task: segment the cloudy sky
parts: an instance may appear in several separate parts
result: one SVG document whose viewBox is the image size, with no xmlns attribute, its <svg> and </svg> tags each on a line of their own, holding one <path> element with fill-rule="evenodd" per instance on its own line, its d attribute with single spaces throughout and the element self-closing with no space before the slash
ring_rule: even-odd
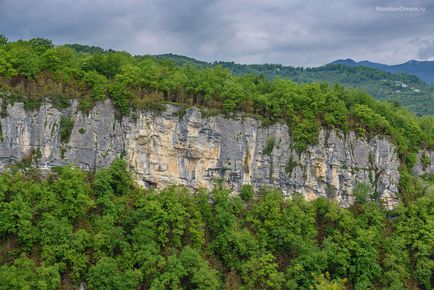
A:
<svg viewBox="0 0 434 290">
<path fill-rule="evenodd" d="M 409 0 L 405 1 L 365 0 L 294 0 L 290 1 L 276 0 L 120 0 L 0 0 L 0 34 L 4 34 L 11 40 L 39 37 L 49 38 L 58 44 L 67 43 L 80 43 L 127 51 L 134 54 L 176 53 L 207 61 L 222 60 L 244 63 L 279 63 L 298 66 L 318 66 L 340 58 L 366 59 L 389 64 L 401 63 L 411 59 L 434 60 L 434 0 Z M 393 7 L 399 11 L 378 11 L 377 7 Z M 405 12 L 401 8 L 418 8 Z"/>
</svg>

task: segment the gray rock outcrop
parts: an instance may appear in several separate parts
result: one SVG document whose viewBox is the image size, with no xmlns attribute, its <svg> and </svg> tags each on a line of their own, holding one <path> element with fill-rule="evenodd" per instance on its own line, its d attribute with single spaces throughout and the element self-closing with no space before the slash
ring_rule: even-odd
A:
<svg viewBox="0 0 434 290">
<path fill-rule="evenodd" d="M 414 166 L 413 169 L 413 174 L 417 176 L 421 176 L 425 174 L 433 174 L 434 172 L 434 151 L 429 151 L 421 150 L 416 157 L 416 161 Z"/>
<path fill-rule="evenodd" d="M 238 191 L 243 184 L 252 184 L 257 188 L 263 186 L 279 187 L 287 196 L 297 191 L 310 200 L 323 195 L 345 206 L 353 202 L 352 192 L 357 183 L 367 183 L 372 185 L 374 190 L 380 193 L 387 206 L 392 207 L 396 202 L 399 179 L 399 160 L 395 146 L 384 137 L 379 136 L 369 140 L 357 138 L 354 133 L 343 134 L 333 130 L 321 130 L 317 144 L 300 153 L 293 149 L 293 141 L 286 125 L 276 124 L 263 128 L 258 120 L 246 117 L 228 119 L 221 116 L 204 117 L 198 109 L 188 109 L 182 117 L 177 107 L 169 105 L 164 112 L 137 111 L 119 121 L 115 117 L 115 112 L 109 100 L 96 105 L 87 115 L 77 110 L 77 104 L 73 103 L 70 108 L 60 111 L 45 103 L 37 111 L 25 111 L 22 103 L 7 106 L 7 116 L 1 119 L 2 139 L 0 146 L 0 168 L 33 155 L 33 162 L 42 169 L 65 164 L 74 164 L 84 169 L 91 170 L 109 165 L 115 157 L 123 153 L 139 185 L 163 187 L 169 184 L 177 184 L 193 188 L 212 188 L 218 179 L 234 191 Z M 65 144 L 60 141 L 59 124 L 62 115 L 68 115 L 75 121 L 69 141 Z M 431 155 L 431 167 L 434 159 Z"/>
</svg>

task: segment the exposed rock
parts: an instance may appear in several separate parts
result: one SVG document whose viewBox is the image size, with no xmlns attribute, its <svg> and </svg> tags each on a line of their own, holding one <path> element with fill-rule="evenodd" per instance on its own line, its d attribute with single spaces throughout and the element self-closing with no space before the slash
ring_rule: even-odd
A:
<svg viewBox="0 0 434 290">
<path fill-rule="evenodd" d="M 116 121 L 113 106 L 108 100 L 95 106 L 88 115 L 78 112 L 76 103 L 62 112 L 45 103 L 38 111 L 26 112 L 22 104 L 17 103 L 7 108 L 7 117 L 1 120 L 3 139 L 0 145 L 0 166 L 23 159 L 39 149 L 41 154 L 35 162 L 41 169 L 71 163 L 85 169 L 92 169 L 108 166 L 115 157 L 124 152 L 139 185 L 163 187 L 169 184 L 179 184 L 194 188 L 212 188 L 218 179 L 234 191 L 239 190 L 242 184 L 251 184 L 256 187 L 265 186 L 279 187 L 286 195 L 300 191 L 308 200 L 323 196 L 337 200 L 345 206 L 353 202 L 352 191 L 357 182 L 369 183 L 380 193 L 389 207 L 395 205 L 399 179 L 399 162 L 395 146 L 382 136 L 367 140 L 357 138 L 353 132 L 344 135 L 332 130 L 321 130 L 318 144 L 310 147 L 303 153 L 296 152 L 292 147 L 293 142 L 286 125 L 278 124 L 263 128 L 258 120 L 250 118 L 226 119 L 222 116 L 204 117 L 198 109 L 188 109 L 181 120 L 177 113 L 178 107 L 170 106 L 163 112 L 138 111 L 134 117 L 126 117 Z M 74 125 L 68 144 L 62 144 L 59 135 L 59 123 L 61 114 L 73 117 Z M 270 153 L 265 149 L 270 140 L 275 143 Z"/>
<path fill-rule="evenodd" d="M 420 151 L 418 155 L 416 156 L 416 160 L 415 164 L 413 168 L 413 174 L 417 176 L 421 176 L 425 174 L 434 174 L 434 151 Z"/>
<path fill-rule="evenodd" d="M 81 282 L 79 286 L 79 289 L 77 290 L 85 290 L 86 288 L 86 284 L 83 282 Z"/>
</svg>

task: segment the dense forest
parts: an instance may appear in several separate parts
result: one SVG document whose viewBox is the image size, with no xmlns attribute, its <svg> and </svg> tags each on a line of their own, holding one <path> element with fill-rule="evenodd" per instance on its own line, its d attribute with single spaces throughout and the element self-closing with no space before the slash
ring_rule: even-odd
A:
<svg viewBox="0 0 434 290">
<path fill-rule="evenodd" d="M 158 55 L 157 58 L 168 59 L 180 65 L 191 65 L 203 68 L 219 65 L 230 70 L 233 74 L 238 75 L 252 74 L 253 75 L 262 75 L 268 79 L 279 78 L 289 79 L 297 83 L 316 82 L 326 82 L 332 84 L 337 82 L 347 87 L 354 87 L 362 89 L 378 99 L 383 100 L 387 100 L 398 103 L 419 115 L 434 115 L 434 86 L 426 83 L 414 75 L 403 73 L 394 73 L 386 72 L 382 70 L 363 66 L 351 66 L 340 64 L 330 64 L 318 67 L 310 68 L 295 67 L 276 64 L 239 64 L 232 62 L 221 62 L 207 63 L 183 56 L 171 54 Z"/>
<path fill-rule="evenodd" d="M 0 84 L 1 116 L 6 117 L 8 104 L 22 101 L 27 110 L 35 109 L 46 101 L 59 108 L 69 107 L 71 99 L 77 99 L 82 112 L 89 112 L 97 102 L 110 99 L 116 109 L 118 118 L 134 114 L 135 110 L 164 110 L 167 102 L 183 108 L 196 105 L 205 114 L 223 114 L 229 118 L 245 115 L 260 119 L 265 126 L 277 121 L 287 124 L 294 139 L 294 148 L 300 152 L 317 142 L 319 130 L 323 127 L 344 131 L 354 131 L 361 139 L 383 134 L 397 145 L 401 166 L 399 206 L 390 211 L 382 208 L 375 195 L 371 196 L 369 185 L 359 184 L 354 192 L 357 202 L 347 210 L 325 199 L 307 202 L 296 195 L 289 199 L 284 198 L 278 189 L 264 188 L 256 192 L 246 184 L 238 197 L 223 188 L 192 193 L 182 188 L 172 187 L 159 192 L 145 190 L 135 186 L 123 160 L 118 158 L 110 168 L 91 173 L 68 167 L 58 168 L 49 173 L 32 169 L 26 161 L 3 171 L 0 181 L 0 289 L 49 289 L 77 287 L 83 281 L 93 289 L 311 289 L 404 289 L 432 289 L 434 262 L 433 176 L 414 177 L 411 173 L 418 152 L 434 148 L 434 116 L 418 117 L 396 102 L 376 100 L 363 90 L 326 82 L 297 83 L 283 77 L 270 78 L 263 74 L 236 74 L 222 65 L 197 65 L 193 63 L 180 63 L 163 57 L 147 56 L 133 56 L 127 53 L 80 45 L 55 45 L 49 40 L 40 38 L 12 41 L 0 36 Z M 63 143 L 69 140 L 66 118 L 60 132 Z M 425 167 L 430 161 L 423 154 L 422 162 Z"/>
<path fill-rule="evenodd" d="M 341 208 L 335 202 L 322 198 L 309 202 L 296 195 L 287 200 L 278 189 L 264 188 L 255 193 L 250 185 L 245 185 L 238 196 L 231 195 L 229 191 L 218 187 L 210 192 L 203 190 L 192 193 L 181 187 L 171 187 L 159 192 L 145 190 L 135 186 L 124 159 L 116 159 L 108 169 L 101 169 L 94 173 L 83 172 L 73 167 L 60 167 L 47 174 L 20 164 L 10 168 L 0 176 L 0 289 L 75 289 L 82 283 L 93 289 L 361 289 L 432 289 L 434 264 L 434 192 L 433 181 L 427 180 L 425 186 L 418 188 L 425 193 L 409 204 L 400 203 L 394 210 L 386 211 L 369 193 L 369 186 L 360 183 L 355 189 L 356 202 L 349 208 Z"/>
</svg>

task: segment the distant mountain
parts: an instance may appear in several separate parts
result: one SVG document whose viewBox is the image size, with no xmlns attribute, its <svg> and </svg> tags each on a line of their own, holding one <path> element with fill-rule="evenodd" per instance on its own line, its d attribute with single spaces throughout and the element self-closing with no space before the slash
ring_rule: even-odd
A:
<svg viewBox="0 0 434 290">
<path fill-rule="evenodd" d="M 434 86 L 430 86 L 415 75 L 403 73 L 391 73 L 379 68 L 374 68 L 359 65 L 351 59 L 341 60 L 341 64 L 330 64 L 319 67 L 309 68 L 286 66 L 278 64 L 239 64 L 232 62 L 218 62 L 210 63 L 179 55 L 171 54 L 154 56 L 160 59 L 170 60 L 180 65 L 190 65 L 200 67 L 210 67 L 218 65 L 228 69 L 233 73 L 237 75 L 251 74 L 256 75 L 261 75 L 269 79 L 278 77 L 290 79 L 297 83 L 310 82 L 317 82 L 340 83 L 347 87 L 356 87 L 364 90 L 376 98 L 383 100 L 389 100 L 398 103 L 414 112 L 418 115 L 434 115 Z M 372 66 L 381 64 L 371 63 Z"/>
<path fill-rule="evenodd" d="M 417 76 L 429 84 L 434 84 L 434 61 L 423 61 L 411 60 L 405 63 L 396 65 L 388 65 L 367 61 L 363 61 L 357 62 L 351 59 L 339 59 L 331 63 L 334 64 L 339 64 L 351 66 L 364 66 L 381 70 L 393 73 L 397 73 L 399 72 L 413 74 Z"/>
</svg>

